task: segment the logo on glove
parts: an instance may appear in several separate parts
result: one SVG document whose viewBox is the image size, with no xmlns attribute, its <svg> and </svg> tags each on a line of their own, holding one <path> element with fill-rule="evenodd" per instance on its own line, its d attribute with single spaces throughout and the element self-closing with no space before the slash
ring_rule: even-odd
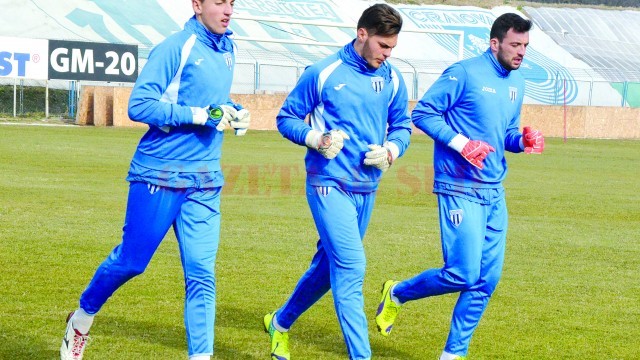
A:
<svg viewBox="0 0 640 360">
<path fill-rule="evenodd" d="M 218 106 L 219 107 L 214 107 L 210 109 L 209 113 L 209 117 L 215 120 L 220 119 L 221 119 L 224 113 L 222 109 Z"/>
</svg>

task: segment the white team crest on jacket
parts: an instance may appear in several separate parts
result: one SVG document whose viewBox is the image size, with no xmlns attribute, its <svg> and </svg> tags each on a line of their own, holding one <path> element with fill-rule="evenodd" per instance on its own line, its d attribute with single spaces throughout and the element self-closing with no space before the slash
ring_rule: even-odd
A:
<svg viewBox="0 0 640 360">
<path fill-rule="evenodd" d="M 317 192 L 319 196 L 325 197 L 328 196 L 331 191 L 331 187 L 323 186 L 317 186 L 316 188 L 315 186 L 316 192 Z"/>
<path fill-rule="evenodd" d="M 457 228 L 461 223 L 463 219 L 463 211 L 462 209 L 458 209 L 456 210 L 450 210 L 449 212 L 449 216 L 450 220 L 455 227 Z"/>
<path fill-rule="evenodd" d="M 231 70 L 233 64 L 233 60 L 231 55 L 232 54 L 228 52 L 223 54 L 225 61 L 229 69 Z"/>
<path fill-rule="evenodd" d="M 509 96 L 512 103 L 515 102 L 515 101 L 517 97 L 517 88 L 515 87 L 509 87 Z"/>
<path fill-rule="evenodd" d="M 158 185 L 154 185 L 154 184 L 147 183 L 148 191 L 149 189 L 149 194 L 152 195 L 156 193 L 160 188 Z"/>
<path fill-rule="evenodd" d="M 373 89 L 376 93 L 380 93 L 383 90 L 384 86 L 384 79 L 381 77 L 372 77 L 371 80 L 372 87 Z"/>
</svg>

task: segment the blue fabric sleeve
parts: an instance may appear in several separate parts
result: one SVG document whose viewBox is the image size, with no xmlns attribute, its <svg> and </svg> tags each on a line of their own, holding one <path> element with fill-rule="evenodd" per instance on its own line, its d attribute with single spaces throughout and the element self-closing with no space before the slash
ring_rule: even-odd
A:
<svg viewBox="0 0 640 360">
<path fill-rule="evenodd" d="M 276 118 L 277 126 L 280 133 L 287 139 L 299 145 L 305 146 L 305 138 L 312 127 L 305 122 L 306 116 L 315 108 L 319 101 L 317 78 L 315 67 L 309 67 L 304 71 L 295 87 L 286 98 Z"/>
<path fill-rule="evenodd" d="M 399 79 L 399 84 L 398 91 L 389 108 L 387 135 L 387 141 L 390 141 L 397 145 L 400 151 L 398 156 L 402 156 L 408 147 L 410 142 L 411 128 L 411 120 L 408 108 L 408 95 L 405 83 L 402 79 Z M 400 74 L 397 70 L 395 74 Z"/>
<path fill-rule="evenodd" d="M 163 95 L 169 86 L 180 66 L 182 45 L 185 39 L 177 36 L 156 46 L 150 53 L 148 61 L 143 68 L 129 98 L 128 115 L 131 120 L 145 123 L 159 127 L 168 126 L 173 127 L 193 123 L 193 116 L 190 107 L 161 101 Z"/>
<path fill-rule="evenodd" d="M 524 150 L 520 148 L 520 142 L 522 135 L 519 130 L 520 120 L 520 111 L 514 119 L 512 119 L 506 130 L 505 139 L 505 150 L 510 152 L 517 153 L 524 151 Z M 521 110 L 522 103 L 521 99 L 519 107 Z"/>
<path fill-rule="evenodd" d="M 458 134 L 445 120 L 444 114 L 456 104 L 462 95 L 464 91 L 466 79 L 466 73 L 463 67 L 456 63 L 446 69 L 443 73 L 429 89 L 415 107 L 412 113 L 412 120 L 415 126 L 424 132 L 436 141 L 446 145 Z"/>
</svg>

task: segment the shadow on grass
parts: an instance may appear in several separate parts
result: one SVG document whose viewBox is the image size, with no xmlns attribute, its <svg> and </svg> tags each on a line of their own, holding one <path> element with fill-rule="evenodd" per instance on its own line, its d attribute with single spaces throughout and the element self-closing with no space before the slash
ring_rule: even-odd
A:
<svg viewBox="0 0 640 360">
<path fill-rule="evenodd" d="M 268 337 L 264 332 L 262 324 L 264 313 L 231 306 L 218 306 L 216 330 L 219 335 L 222 328 L 234 328 L 247 335 L 240 340 L 220 335 L 216 337 L 214 359 L 258 360 L 268 357 Z M 95 345 L 105 346 L 107 342 L 120 338 L 135 342 L 144 342 L 151 345 L 175 349 L 184 353 L 183 359 L 187 359 L 187 347 L 183 322 L 179 321 L 169 326 L 163 321 L 132 321 L 124 317 L 102 314 L 94 330 L 97 337 Z M 345 359 L 349 358 L 334 312 L 325 312 L 326 322 L 314 320 L 318 318 L 303 315 L 292 330 L 292 356 L 299 358 L 304 355 L 294 356 L 297 348 L 301 352 L 324 353 L 328 358 Z M 59 359 L 59 341 L 52 344 L 50 340 L 24 333 L 18 326 L 9 328 L 0 328 L 0 359 Z M 379 334 L 372 332 L 368 335 L 372 341 L 373 358 L 380 359 L 416 360 L 425 358 L 410 351 L 399 350 L 391 345 L 381 345 L 379 339 L 372 339 Z M 127 354 L 117 354 L 123 348 L 112 349 L 114 358 L 125 358 Z M 64 330 L 60 328 L 60 340 Z M 152 352 L 158 352 L 156 347 Z M 157 353 L 153 356 L 163 356 Z"/>
<path fill-rule="evenodd" d="M 290 332 L 290 348 L 292 352 L 292 358 L 301 358 L 300 355 L 296 356 L 295 352 L 296 348 L 316 349 L 314 351 L 335 355 L 331 358 L 348 359 L 346 346 L 336 318 L 335 312 L 332 307 L 330 312 L 325 312 L 326 322 L 314 321 L 304 314 L 298 320 Z M 255 357 L 245 354 L 235 353 L 216 342 L 216 357 L 222 359 L 262 359 L 268 357 L 268 336 L 264 333 L 262 321 L 265 314 L 274 309 L 267 309 L 263 312 L 247 311 L 247 309 L 230 306 L 218 306 L 217 313 L 217 327 L 230 327 L 257 334 L 261 348 L 266 355 Z M 402 351 L 391 346 L 381 345 L 376 341 L 372 341 L 372 358 L 379 359 L 416 360 L 424 360 L 423 355 Z M 370 332 L 369 338 L 381 335 Z M 388 342 L 392 344 L 393 340 Z M 243 355 L 237 357 L 234 355 Z"/>
<path fill-rule="evenodd" d="M 96 335 L 105 339 L 109 337 L 116 338 L 125 338 L 131 341 L 138 342 L 145 342 L 151 345 L 175 349 L 183 352 L 184 356 L 179 359 L 187 359 L 188 353 L 185 331 L 182 316 L 175 323 L 168 326 L 166 322 L 142 321 L 131 321 L 124 317 L 100 314 L 99 325 L 93 327 Z M 214 355 L 213 359 L 230 359 L 247 360 L 262 359 L 266 356 L 253 356 L 245 353 L 243 348 L 237 348 L 237 343 L 234 342 L 229 344 L 222 342 L 216 337 L 215 342 Z M 216 330 L 218 332 L 221 325 L 217 319 Z M 162 354 L 154 354 L 154 358 L 162 358 Z M 53 355 L 58 356 L 57 352 Z M 127 356 L 123 354 L 120 356 Z"/>
<path fill-rule="evenodd" d="M 59 359 L 59 349 L 52 350 L 49 344 L 45 340 L 24 334 L 19 327 L 12 327 L 10 328 L 0 328 L 0 359 L 10 359 L 14 360 L 31 359 L 35 360 L 40 359 Z"/>
</svg>

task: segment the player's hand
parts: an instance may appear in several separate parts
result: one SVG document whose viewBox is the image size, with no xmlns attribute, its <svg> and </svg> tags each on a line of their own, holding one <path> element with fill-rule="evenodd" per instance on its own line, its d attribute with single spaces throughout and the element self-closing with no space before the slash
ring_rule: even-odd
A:
<svg viewBox="0 0 640 360">
<path fill-rule="evenodd" d="M 389 142 L 386 142 L 383 146 L 372 144 L 368 145 L 369 151 L 365 153 L 364 165 L 372 166 L 377 168 L 384 172 L 391 166 L 397 155 L 394 155 L 392 148 Z"/>
<path fill-rule="evenodd" d="M 327 159 L 331 159 L 335 158 L 344 146 L 344 140 L 349 140 L 350 138 L 343 130 L 332 130 L 328 132 L 322 133 L 316 130 L 312 130 L 306 135 L 305 142 L 307 146 L 316 150 Z"/>
<path fill-rule="evenodd" d="M 232 128 L 235 129 L 235 136 L 241 136 L 245 135 L 248 129 L 250 124 L 251 118 L 249 111 L 243 108 L 237 111 L 235 116 L 229 123 Z"/>
<path fill-rule="evenodd" d="M 234 107 L 226 105 L 213 105 L 203 108 L 199 108 L 195 107 L 191 108 L 193 117 L 192 122 L 194 124 L 214 128 L 219 131 L 223 131 L 226 126 L 235 118 L 237 111 Z"/>
<path fill-rule="evenodd" d="M 544 149 L 544 138 L 541 132 L 537 130 L 533 130 L 528 126 L 523 127 L 523 135 L 522 140 L 524 148 L 524 152 L 528 154 L 541 154 Z"/>
<path fill-rule="evenodd" d="M 214 128 L 219 131 L 223 131 L 230 123 L 236 117 L 237 111 L 233 106 L 227 105 L 211 105 L 208 110 L 209 116 L 205 124 L 203 125 Z"/>
<path fill-rule="evenodd" d="M 480 140 L 469 140 L 460 152 L 463 157 L 470 163 L 474 166 L 481 170 L 482 170 L 484 166 L 483 162 L 488 155 L 492 152 L 495 152 L 495 150 L 492 146 L 485 142 Z"/>
</svg>

